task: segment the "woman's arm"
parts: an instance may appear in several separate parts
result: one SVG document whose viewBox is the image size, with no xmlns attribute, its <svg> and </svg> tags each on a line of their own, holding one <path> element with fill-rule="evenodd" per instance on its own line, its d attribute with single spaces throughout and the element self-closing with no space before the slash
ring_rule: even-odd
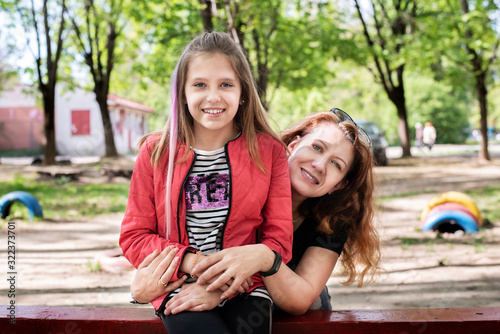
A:
<svg viewBox="0 0 500 334">
<path fill-rule="evenodd" d="M 135 300 L 141 303 L 148 303 L 161 296 L 176 289 L 183 284 L 188 276 L 184 275 L 178 280 L 172 282 L 171 278 L 176 271 L 178 266 L 179 258 L 175 256 L 178 250 L 173 246 L 168 246 L 165 250 L 160 253 L 156 250 L 147 256 L 139 266 L 131 286 L 131 292 Z M 206 284 L 203 290 L 207 296 L 196 296 L 198 302 L 197 307 L 193 310 L 193 303 L 188 303 L 184 305 L 179 301 L 170 309 L 177 308 L 177 310 L 188 310 L 195 311 L 201 308 L 199 305 L 203 304 L 204 308 L 208 304 L 204 298 L 208 298 L 214 295 L 205 291 Z M 184 258 L 183 264 L 180 266 L 181 270 L 187 270 L 193 266 L 193 261 L 200 261 L 203 257 L 196 258 L 196 255 L 189 253 Z M 236 288 L 238 292 L 243 293 L 253 284 L 249 278 Z M 216 298 L 219 303 L 222 290 L 227 290 L 233 281 L 231 278 L 227 284 L 223 283 Z M 195 289 L 191 289 L 187 292 L 180 292 L 181 296 L 188 293 L 192 296 L 194 295 L 193 290 Z M 169 303 L 170 305 L 179 298 L 173 297 Z M 230 278 L 226 275 L 221 275 L 225 278 Z"/>
<path fill-rule="evenodd" d="M 290 314 L 297 315 L 305 313 L 317 298 L 329 279 L 337 261 L 338 254 L 330 250 L 319 247 L 309 247 L 302 258 L 294 273 L 287 265 L 282 265 L 277 273 L 268 277 L 264 277 L 264 282 L 276 305 Z M 214 276 L 226 271 L 235 277 L 234 281 L 238 282 L 241 278 L 259 271 L 266 271 L 271 268 L 276 255 L 265 245 L 259 244 L 230 248 L 209 256 L 195 267 L 194 272 L 206 270 L 199 278 L 198 283 L 203 284 Z M 216 290 L 225 283 L 227 275 L 221 275 L 216 281 L 208 286 L 209 291 Z M 226 298 L 236 292 L 232 286 L 220 298 Z"/>
<path fill-rule="evenodd" d="M 271 276 L 263 278 L 266 286 L 272 297 L 275 304 L 284 311 L 294 315 L 300 315 L 306 312 L 320 294 L 332 273 L 339 256 L 334 251 L 319 247 L 308 247 L 294 273 L 287 265 L 282 265 L 277 273 Z"/>
<path fill-rule="evenodd" d="M 212 283 L 207 286 L 207 291 L 213 291 L 222 288 L 226 284 L 231 286 L 222 294 L 221 299 L 227 298 L 237 292 L 237 288 L 254 274 L 260 271 L 268 271 L 272 266 L 276 255 L 265 245 L 259 244 L 248 245 L 228 248 L 208 256 L 193 268 L 193 274 L 199 275 L 198 284 Z"/>
</svg>

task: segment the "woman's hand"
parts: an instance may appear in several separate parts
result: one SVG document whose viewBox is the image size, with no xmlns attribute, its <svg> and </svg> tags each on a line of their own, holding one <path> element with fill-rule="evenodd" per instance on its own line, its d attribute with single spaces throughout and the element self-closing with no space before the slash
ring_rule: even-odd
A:
<svg viewBox="0 0 500 334">
<path fill-rule="evenodd" d="M 139 266 L 131 286 L 131 292 L 135 300 L 141 303 L 147 303 L 159 297 L 176 289 L 183 284 L 187 276 L 184 276 L 180 279 L 170 283 L 168 283 L 176 269 L 180 258 L 174 256 L 178 253 L 178 248 L 174 248 L 173 246 L 169 246 L 160 253 L 156 250 L 145 258 Z"/>
<path fill-rule="evenodd" d="M 194 284 L 189 284 L 183 286 L 180 292 L 172 298 L 166 303 L 164 313 L 165 315 L 172 314 L 176 314 L 185 311 L 203 311 L 210 310 L 216 307 L 221 301 L 220 299 L 221 291 L 217 290 L 210 292 L 206 292 L 206 285 Z"/>
<path fill-rule="evenodd" d="M 272 266 L 274 261 L 275 255 L 268 247 L 262 244 L 249 245 L 229 248 L 216 253 L 211 254 L 204 259 L 193 268 L 193 274 L 202 273 L 198 279 L 198 284 L 210 283 L 207 288 L 207 291 L 213 291 L 219 289 L 225 290 L 220 299 L 228 298 L 239 290 L 245 283 L 251 286 L 253 285 L 250 276 L 259 271 L 268 271 Z M 224 287 L 230 285 L 228 289 Z"/>
</svg>

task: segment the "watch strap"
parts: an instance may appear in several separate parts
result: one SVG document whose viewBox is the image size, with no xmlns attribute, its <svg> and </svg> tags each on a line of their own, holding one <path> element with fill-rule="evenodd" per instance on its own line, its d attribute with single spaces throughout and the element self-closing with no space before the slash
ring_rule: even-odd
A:
<svg viewBox="0 0 500 334">
<path fill-rule="evenodd" d="M 273 252 L 275 255 L 275 259 L 273 265 L 271 269 L 265 272 L 259 272 L 261 276 L 266 277 L 273 275 L 277 273 L 281 265 L 282 260 L 282 256 L 278 252 L 273 250 Z"/>
</svg>

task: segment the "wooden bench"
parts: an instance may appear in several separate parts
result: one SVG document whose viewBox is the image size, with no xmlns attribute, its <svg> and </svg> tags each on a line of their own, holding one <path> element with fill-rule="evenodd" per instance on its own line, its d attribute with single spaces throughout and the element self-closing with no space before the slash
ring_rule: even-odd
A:
<svg viewBox="0 0 500 334">
<path fill-rule="evenodd" d="M 344 334 L 369 334 L 373 333 L 388 334 L 424 334 L 428 333 L 435 334 L 485 334 L 498 333 L 500 328 L 500 307 L 498 308 L 412 309 L 322 311 L 310 311 L 304 315 L 295 317 L 289 316 L 274 316 L 273 333 L 278 334 L 309 333 L 320 334 L 326 333 Z M 165 334 L 166 332 L 159 318 L 155 316 L 153 310 L 149 308 L 105 308 L 30 306 L 15 306 L 15 311 L 9 313 L 9 305 L 1 305 L 2 311 L 0 317 L 0 327 L 3 333 L 57 333 L 80 334 L 88 333 L 105 334 L 112 333 L 129 334 L 136 333 Z M 12 313 L 15 317 L 15 325 L 10 324 Z"/>
</svg>

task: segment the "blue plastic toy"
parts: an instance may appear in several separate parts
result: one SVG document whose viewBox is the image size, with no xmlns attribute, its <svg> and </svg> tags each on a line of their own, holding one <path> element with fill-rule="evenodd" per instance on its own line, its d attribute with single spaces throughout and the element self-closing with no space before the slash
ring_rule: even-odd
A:
<svg viewBox="0 0 500 334">
<path fill-rule="evenodd" d="M 28 208 L 30 216 L 29 221 L 32 222 L 35 216 L 43 219 L 43 213 L 42 208 L 38 201 L 34 196 L 27 192 L 21 191 L 15 191 L 7 194 L 0 198 L 0 210 L 1 218 L 4 219 L 9 215 L 10 208 L 14 202 L 19 202 L 23 204 Z"/>
<path fill-rule="evenodd" d="M 444 210 L 431 215 L 426 218 L 422 226 L 422 231 L 431 230 L 437 230 L 441 224 L 449 223 L 453 222 L 459 226 L 467 233 L 473 234 L 479 231 L 477 224 L 471 216 L 461 211 L 455 210 Z"/>
</svg>

